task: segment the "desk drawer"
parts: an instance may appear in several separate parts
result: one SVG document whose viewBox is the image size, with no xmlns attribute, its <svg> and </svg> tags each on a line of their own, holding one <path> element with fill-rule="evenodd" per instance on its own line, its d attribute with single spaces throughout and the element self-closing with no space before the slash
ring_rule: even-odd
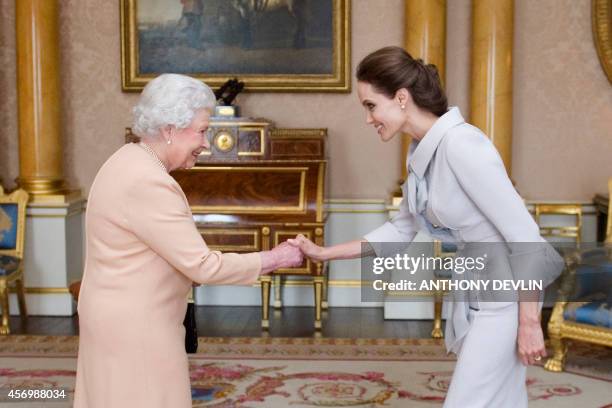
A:
<svg viewBox="0 0 612 408">
<path fill-rule="evenodd" d="M 289 239 L 301 234 L 319 245 L 323 245 L 323 224 L 305 225 L 296 224 L 261 226 L 248 225 L 244 226 L 234 225 L 229 227 L 214 225 L 198 224 L 198 230 L 209 248 L 223 252 L 235 252 L 239 253 L 254 252 L 272 248 Z M 305 259 L 301 266 L 293 268 L 286 268 L 278 269 L 273 273 L 292 275 L 319 275 L 321 271 L 321 264 Z"/>
<path fill-rule="evenodd" d="M 261 250 L 261 243 L 260 230 L 253 228 L 210 228 L 200 227 L 198 230 L 209 248 L 223 252 L 256 252 Z"/>
<path fill-rule="evenodd" d="M 272 248 L 291 238 L 295 238 L 299 234 L 303 234 L 306 238 L 313 240 L 314 232 L 312 229 L 306 229 L 299 227 L 294 228 L 290 227 L 284 227 L 282 228 L 274 229 L 272 239 Z M 312 262 L 307 258 L 305 258 L 303 263 L 299 267 L 289 268 L 284 268 L 276 270 L 275 273 L 282 274 L 286 274 L 311 275 L 313 266 Z"/>
</svg>

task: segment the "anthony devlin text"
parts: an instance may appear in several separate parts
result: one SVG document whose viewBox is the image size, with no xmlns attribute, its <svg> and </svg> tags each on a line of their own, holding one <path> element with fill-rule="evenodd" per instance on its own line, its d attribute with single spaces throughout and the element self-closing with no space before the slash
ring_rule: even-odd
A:
<svg viewBox="0 0 612 408">
<path fill-rule="evenodd" d="M 376 280 L 372 282 L 374 290 L 381 291 L 466 291 L 472 290 L 477 291 L 495 290 L 500 291 L 524 291 L 543 290 L 543 280 L 471 280 L 463 279 L 465 280 L 425 280 L 418 282 L 407 280 L 401 280 L 393 282 L 389 282 L 382 280 Z"/>
</svg>

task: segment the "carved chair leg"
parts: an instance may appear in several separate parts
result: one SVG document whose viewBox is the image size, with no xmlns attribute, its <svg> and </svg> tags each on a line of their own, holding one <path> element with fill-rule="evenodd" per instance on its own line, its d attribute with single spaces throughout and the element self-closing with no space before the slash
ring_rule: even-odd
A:
<svg viewBox="0 0 612 408">
<path fill-rule="evenodd" d="M 321 303 L 322 310 L 327 311 L 329 306 L 328 303 L 328 292 L 329 278 L 328 271 L 329 273 L 328 264 L 327 262 L 323 270 L 323 276 L 322 297 L 322 305 Z"/>
<path fill-rule="evenodd" d="M 22 320 L 28 319 L 27 318 L 27 309 L 25 296 L 25 292 L 23 278 L 22 276 L 21 278 L 17 279 L 15 283 L 16 283 L 16 289 L 18 298 L 19 308 L 20 313 Z"/>
<path fill-rule="evenodd" d="M 431 338 L 438 339 L 443 338 L 443 334 L 441 326 L 442 326 L 442 306 L 443 304 L 442 299 L 442 295 L 440 291 L 436 291 L 434 295 L 434 317 L 433 328 L 431 334 Z"/>
<path fill-rule="evenodd" d="M 7 282 L 4 281 L 0 283 L 0 298 L 2 310 L 2 324 L 0 327 L 0 335 L 6 335 L 10 333 L 9 322 L 9 302 Z"/>
<path fill-rule="evenodd" d="M 281 309 L 282 307 L 282 275 L 275 275 L 274 278 L 274 291 L 275 295 L 274 306 L 275 309 Z"/>
<path fill-rule="evenodd" d="M 563 371 L 567 354 L 567 346 L 566 342 L 560 335 L 560 333 L 553 333 L 549 330 L 550 343 L 553 349 L 553 356 L 546 361 L 544 368 L 549 371 L 555 372 L 559 372 Z"/>
<path fill-rule="evenodd" d="M 322 296 L 323 278 L 322 276 L 315 276 L 313 280 L 314 287 L 315 303 L 315 323 L 314 321 L 315 330 L 321 330 L 322 326 L 321 317 Z"/>
<path fill-rule="evenodd" d="M 557 301 L 553 308 L 547 329 L 551 345 L 553 349 L 553 356 L 546 361 L 544 368 L 549 371 L 558 372 L 563 371 L 567 352 L 567 346 L 562 336 L 563 315 L 567 302 L 565 301 Z M 562 284 L 567 284 L 567 282 L 573 282 L 573 279 L 565 279 Z M 562 289 L 560 293 L 567 293 L 567 289 Z M 568 271 L 573 272 L 573 267 Z"/>
<path fill-rule="evenodd" d="M 262 329 L 269 329 L 269 308 L 270 298 L 271 276 L 260 276 L 261 283 L 262 309 Z"/>
</svg>

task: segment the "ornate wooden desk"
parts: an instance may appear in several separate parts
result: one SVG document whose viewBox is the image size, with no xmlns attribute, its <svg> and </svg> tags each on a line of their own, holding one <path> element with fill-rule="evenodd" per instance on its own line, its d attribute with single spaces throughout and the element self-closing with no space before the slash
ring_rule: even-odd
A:
<svg viewBox="0 0 612 408">
<path fill-rule="evenodd" d="M 171 173 L 183 188 L 191 207 L 197 226 L 208 246 L 212 249 L 228 252 L 251 252 L 269 249 L 298 234 L 305 235 L 321 246 L 324 241 L 324 219 L 323 204 L 325 192 L 325 174 L 327 162 L 325 158 L 326 129 L 286 129 L 276 128 L 269 121 L 244 118 L 212 120 L 208 132 L 211 150 L 200 154 L 195 168 Z M 322 264 L 305 260 L 301 267 L 276 270 L 271 276 L 261 276 L 262 316 L 262 327 L 267 329 L 269 325 L 269 309 L 271 282 L 275 279 L 275 307 L 281 307 L 281 279 L 283 275 L 299 275 L 312 277 L 315 301 L 315 329 L 321 329 L 321 311 L 326 305 L 326 275 Z"/>
</svg>

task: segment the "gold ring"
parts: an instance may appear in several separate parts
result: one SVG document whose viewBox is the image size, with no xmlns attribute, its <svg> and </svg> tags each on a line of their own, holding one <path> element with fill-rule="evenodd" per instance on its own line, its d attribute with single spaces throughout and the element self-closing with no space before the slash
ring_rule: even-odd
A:
<svg viewBox="0 0 612 408">
<path fill-rule="evenodd" d="M 536 361 L 540 361 L 542 357 L 540 356 L 538 356 L 533 359 Z"/>
</svg>

